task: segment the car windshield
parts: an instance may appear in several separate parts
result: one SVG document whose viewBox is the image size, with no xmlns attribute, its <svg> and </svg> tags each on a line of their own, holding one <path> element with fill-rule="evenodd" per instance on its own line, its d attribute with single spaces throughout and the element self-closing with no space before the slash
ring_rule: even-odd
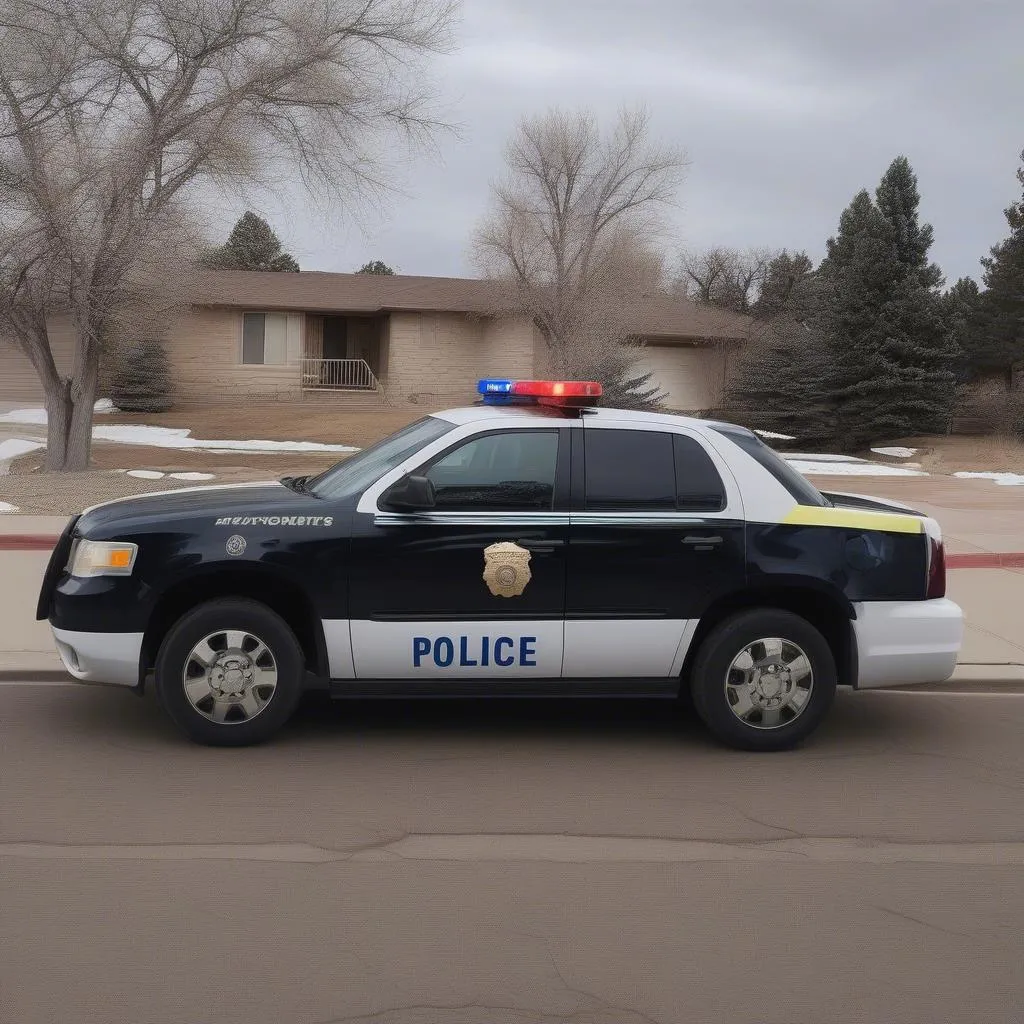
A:
<svg viewBox="0 0 1024 1024">
<path fill-rule="evenodd" d="M 434 416 L 428 416 L 414 422 L 370 447 L 366 448 L 305 483 L 305 489 L 321 498 L 337 499 L 351 497 L 361 493 L 382 476 L 420 449 L 453 429 L 454 424 Z"/>
</svg>

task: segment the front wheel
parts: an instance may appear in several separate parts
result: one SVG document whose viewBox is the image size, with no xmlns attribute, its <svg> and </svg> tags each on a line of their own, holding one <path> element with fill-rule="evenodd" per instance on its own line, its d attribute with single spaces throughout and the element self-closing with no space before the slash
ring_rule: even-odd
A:
<svg viewBox="0 0 1024 1024">
<path fill-rule="evenodd" d="M 194 742 L 218 746 L 241 746 L 263 742 L 279 730 L 289 720 L 301 695 L 304 666 L 303 652 L 289 626 L 274 611 L 252 599 L 223 599 L 200 605 L 178 620 L 163 640 L 155 666 L 155 685 L 160 702 L 177 726 Z"/>
<path fill-rule="evenodd" d="M 791 748 L 812 733 L 822 721 L 833 702 L 837 681 L 835 662 L 829 645 L 819 631 L 806 620 L 791 612 L 765 608 L 741 612 L 720 623 L 702 642 L 691 671 L 691 690 L 696 712 L 716 739 L 734 748 L 757 751 L 773 751 Z"/>
</svg>

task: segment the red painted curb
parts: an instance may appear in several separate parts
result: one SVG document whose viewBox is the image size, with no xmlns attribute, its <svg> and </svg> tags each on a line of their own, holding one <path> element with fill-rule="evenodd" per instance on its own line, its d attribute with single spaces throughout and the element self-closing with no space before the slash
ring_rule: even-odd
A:
<svg viewBox="0 0 1024 1024">
<path fill-rule="evenodd" d="M 946 569 L 1024 568 L 1024 552 L 972 552 L 974 553 L 946 554 Z M 10 534 L 12 535 L 0 535 L 0 550 L 51 551 L 58 539 L 56 536 Z"/>
<path fill-rule="evenodd" d="M 55 536 L 10 534 L 12 535 L 0 535 L 0 550 L 51 551 L 59 539 Z"/>
<path fill-rule="evenodd" d="M 995 568 L 1024 568 L 1024 552 L 975 552 L 977 553 L 946 554 L 946 564 L 948 569 Z"/>
</svg>

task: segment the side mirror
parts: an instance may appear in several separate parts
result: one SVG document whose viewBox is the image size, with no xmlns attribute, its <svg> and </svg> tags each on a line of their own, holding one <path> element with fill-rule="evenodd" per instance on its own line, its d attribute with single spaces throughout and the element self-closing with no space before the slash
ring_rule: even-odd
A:
<svg viewBox="0 0 1024 1024">
<path fill-rule="evenodd" d="M 426 477 L 409 475 L 405 477 L 392 486 L 384 496 L 384 504 L 391 508 L 406 511 L 424 510 L 433 508 L 436 503 L 434 484 Z"/>
</svg>

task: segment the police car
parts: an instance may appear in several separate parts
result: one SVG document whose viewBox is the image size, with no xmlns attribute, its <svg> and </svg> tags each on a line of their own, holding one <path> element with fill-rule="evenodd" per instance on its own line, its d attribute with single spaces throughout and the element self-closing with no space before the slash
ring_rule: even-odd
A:
<svg viewBox="0 0 1024 1024">
<path fill-rule="evenodd" d="M 813 732 L 829 710 L 838 684 L 860 689 L 945 680 L 954 669 L 962 635 L 962 610 L 945 596 L 944 550 L 938 523 L 897 503 L 818 491 L 753 433 L 738 426 L 676 416 L 599 408 L 600 386 L 591 382 L 486 380 L 477 405 L 427 416 L 316 476 L 258 484 L 200 487 L 121 499 L 90 508 L 67 524 L 46 571 L 36 614 L 50 622 L 64 665 L 80 681 L 121 685 L 140 693 L 150 678 L 168 715 L 195 742 L 240 746 L 264 740 L 285 725 L 305 688 L 326 689 L 335 696 L 568 695 L 675 698 L 687 695 L 711 733 L 729 746 L 757 750 L 786 749 Z"/>
</svg>

